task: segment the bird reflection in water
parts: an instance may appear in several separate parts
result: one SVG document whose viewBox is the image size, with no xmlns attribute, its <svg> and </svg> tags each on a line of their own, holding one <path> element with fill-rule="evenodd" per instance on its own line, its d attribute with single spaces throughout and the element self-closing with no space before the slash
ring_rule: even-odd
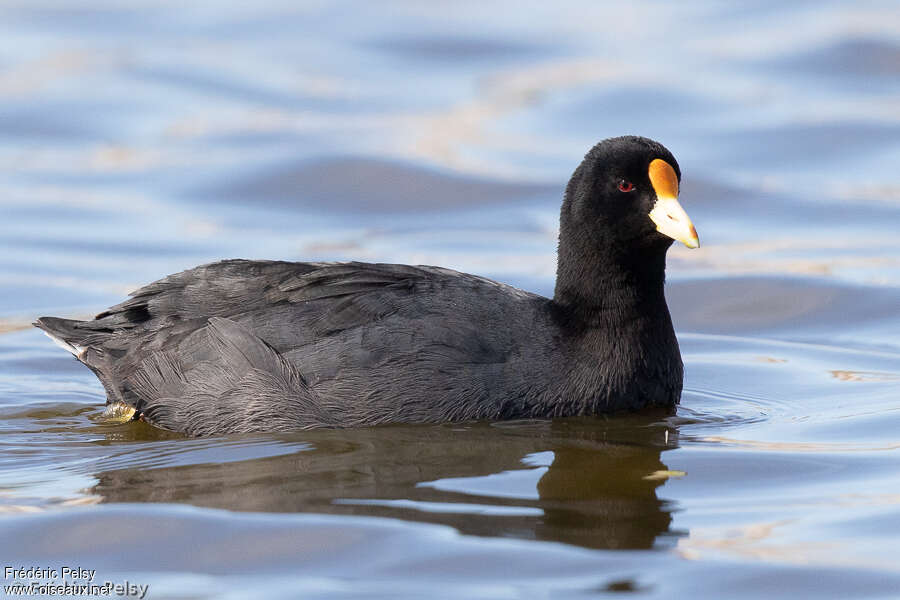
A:
<svg viewBox="0 0 900 600">
<path fill-rule="evenodd" d="M 616 417 L 430 426 L 392 426 L 346 430 L 316 430 L 287 434 L 217 438 L 204 443 L 227 445 L 231 454 L 245 444 L 246 454 L 260 457 L 260 443 L 271 445 L 274 455 L 222 463 L 180 464 L 158 468 L 136 466 L 100 471 L 93 492 L 105 502 L 172 502 L 240 511 L 305 512 L 376 516 L 447 525 L 466 535 L 546 540 L 599 549 L 642 549 L 672 546 L 681 534 L 670 530 L 672 507 L 656 494 L 669 472 L 660 453 L 677 447 L 677 430 L 667 423 L 662 413 Z M 124 436 L 134 440 L 156 436 L 158 431 L 137 422 L 116 430 L 118 441 Z M 178 462 L 178 444 L 198 443 L 189 439 L 166 439 L 166 451 Z M 151 456 L 161 442 L 157 440 L 135 454 L 134 462 L 146 464 L 141 455 Z M 186 447 L 184 462 L 198 460 Z M 284 454 L 286 444 L 300 448 Z M 520 485 L 509 487 L 510 474 Z M 536 466 L 533 456 L 546 461 Z"/>
</svg>

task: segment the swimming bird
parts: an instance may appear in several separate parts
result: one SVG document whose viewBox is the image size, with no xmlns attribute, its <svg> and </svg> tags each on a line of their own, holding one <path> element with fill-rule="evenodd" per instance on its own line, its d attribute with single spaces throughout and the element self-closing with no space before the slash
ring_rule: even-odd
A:
<svg viewBox="0 0 900 600">
<path fill-rule="evenodd" d="M 604 414 L 647 407 L 673 407 L 680 399 L 684 369 L 664 293 L 665 256 L 674 239 L 697 248 L 697 232 L 678 201 L 680 169 L 673 155 L 659 143 L 642 137 L 628 136 L 603 140 L 589 151 L 567 184 L 561 209 L 556 285 L 551 299 L 485 278 L 438 267 L 391 264 L 225 260 L 176 273 L 133 292 L 130 298 L 85 322 L 44 316 L 34 324 L 93 371 L 106 389 L 108 408 L 168 430 L 200 435 L 405 423 L 430 423 Z"/>
</svg>

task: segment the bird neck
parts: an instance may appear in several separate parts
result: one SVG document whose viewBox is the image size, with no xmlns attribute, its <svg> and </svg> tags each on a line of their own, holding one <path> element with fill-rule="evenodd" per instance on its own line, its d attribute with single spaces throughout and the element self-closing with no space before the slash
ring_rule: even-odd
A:
<svg viewBox="0 0 900 600">
<path fill-rule="evenodd" d="M 665 258 L 666 245 L 609 244 L 601 248 L 594 247 L 588 248 L 579 247 L 576 238 L 575 243 L 561 243 L 559 248 L 557 277 L 554 300 L 564 321 L 580 329 L 615 326 L 622 322 L 643 318 L 671 322 L 664 296 Z"/>
<path fill-rule="evenodd" d="M 599 252 L 567 254 L 572 250 L 561 246 L 555 297 L 551 304 L 553 314 L 563 334 L 560 338 L 561 370 L 566 374 L 561 383 L 560 397 L 568 399 L 572 414 L 589 414 L 650 406 L 672 406 L 680 395 L 683 369 L 673 326 L 663 292 L 666 243 L 663 247 L 625 250 L 609 249 Z M 587 255 L 589 260 L 576 260 Z"/>
</svg>

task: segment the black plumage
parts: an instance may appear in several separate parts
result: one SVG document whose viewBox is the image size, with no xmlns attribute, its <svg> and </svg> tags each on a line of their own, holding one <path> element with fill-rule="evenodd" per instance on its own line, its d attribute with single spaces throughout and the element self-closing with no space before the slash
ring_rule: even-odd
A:
<svg viewBox="0 0 900 600">
<path fill-rule="evenodd" d="M 306 263 L 230 260 L 189 269 L 139 289 L 126 301 L 85 322 L 43 316 L 36 324 L 93 370 L 105 386 L 109 403 L 125 403 L 141 418 L 160 427 L 193 435 L 318 427 L 346 427 L 398 422 L 433 422 L 583 415 L 677 404 L 682 389 L 682 362 L 663 292 L 665 254 L 673 239 L 659 232 L 648 215 L 658 198 L 647 169 L 653 159 L 662 159 L 678 172 L 677 162 L 664 147 L 642 137 L 606 139 L 589 152 L 568 183 L 561 212 L 557 284 L 552 300 L 484 278 L 437 267 L 357 263 Z M 622 181 L 633 182 L 634 191 L 623 192 Z"/>
</svg>

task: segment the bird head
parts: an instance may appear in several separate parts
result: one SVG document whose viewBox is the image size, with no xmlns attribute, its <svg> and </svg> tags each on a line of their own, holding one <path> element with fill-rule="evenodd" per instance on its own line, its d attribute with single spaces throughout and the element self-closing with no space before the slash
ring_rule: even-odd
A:
<svg viewBox="0 0 900 600">
<path fill-rule="evenodd" d="M 673 155 L 658 142 L 637 136 L 626 136 L 603 140 L 590 150 L 570 181 L 562 211 L 561 227 L 571 235 L 589 239 L 599 245 L 641 248 L 651 245 L 666 248 L 676 239 L 691 249 L 700 246 L 697 233 L 690 219 L 678 201 L 680 178 L 680 169 Z"/>
</svg>

